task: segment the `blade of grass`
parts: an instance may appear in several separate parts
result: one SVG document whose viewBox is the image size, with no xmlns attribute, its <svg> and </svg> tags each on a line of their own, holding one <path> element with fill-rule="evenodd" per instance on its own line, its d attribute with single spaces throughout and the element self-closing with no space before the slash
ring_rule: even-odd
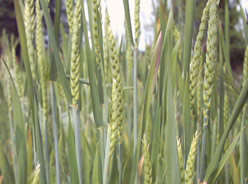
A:
<svg viewBox="0 0 248 184">
<path fill-rule="evenodd" d="M 26 140 L 26 136 L 25 125 L 23 115 L 22 108 L 20 100 L 18 96 L 17 90 L 13 79 L 8 67 L 5 62 L 6 61 L 3 61 L 6 68 L 9 74 L 13 88 L 13 119 L 15 126 L 15 141 L 16 149 L 15 147 L 17 159 L 17 176 L 16 180 L 18 184 L 23 184 L 27 183 L 27 159 Z"/>
<path fill-rule="evenodd" d="M 190 0 L 186 1 L 186 8 L 185 17 L 185 21 L 184 34 L 185 32 L 184 38 L 183 57 L 183 75 L 185 80 L 187 75 L 188 77 L 190 59 L 191 57 L 192 37 L 193 33 L 192 35 L 194 24 L 194 16 L 196 0 Z"/>
<path fill-rule="evenodd" d="M 128 34 L 130 38 L 129 38 L 131 42 L 132 45 L 134 45 L 134 43 L 132 31 L 131 21 L 130 16 L 129 1 L 130 0 L 123 0 L 124 9 L 125 13 L 125 19 L 127 26 L 127 27 L 129 34 Z"/>
<path fill-rule="evenodd" d="M 95 61 L 93 61 L 91 54 L 91 52 L 89 42 L 88 31 L 87 27 L 87 23 L 85 15 L 84 5 L 82 7 L 82 12 L 84 36 L 85 40 L 86 54 L 88 70 L 90 85 L 92 102 L 93 106 L 93 110 L 96 126 L 98 127 L 103 125 L 102 115 L 102 113 L 103 115 L 101 106 L 99 93 L 97 89 L 96 79 L 95 70 Z M 84 4 L 84 0 L 83 2 L 82 0 L 82 4 Z"/>
<path fill-rule="evenodd" d="M 230 17 L 229 10 L 229 0 L 226 0 L 225 3 L 225 11 L 224 9 L 225 13 L 225 47 L 227 56 L 226 61 L 227 62 L 229 66 L 227 67 L 230 67 L 230 19 L 229 15 Z M 231 72 L 231 70 L 228 71 Z"/>
<path fill-rule="evenodd" d="M 72 106 L 71 110 L 72 112 L 72 120 L 74 124 L 75 140 L 76 155 L 78 171 L 79 179 L 79 183 L 81 184 L 83 183 L 82 160 L 82 148 L 81 137 L 80 120 L 79 110 L 78 110 L 77 106 Z"/>
<path fill-rule="evenodd" d="M 57 124 L 57 120 L 56 103 L 56 98 L 55 94 L 54 85 L 53 83 L 50 84 L 51 92 L 52 107 L 52 111 L 53 127 L 54 143 L 55 154 L 55 158 L 56 174 L 56 180 L 57 184 L 60 184 L 60 168 L 59 155 L 58 138 Z"/>
<path fill-rule="evenodd" d="M 68 102 L 70 103 L 71 101 L 71 96 L 69 84 L 69 80 L 66 79 L 66 77 L 59 53 L 59 49 L 56 41 L 55 34 L 50 15 L 48 12 L 47 4 L 46 4 L 45 0 L 40 0 L 44 14 L 45 21 L 48 29 L 49 40 L 50 42 L 51 48 L 53 52 L 55 60 L 57 70 L 58 70 L 59 77 L 62 85 Z"/>
<path fill-rule="evenodd" d="M 4 154 L 3 147 L 2 143 L 0 141 L 0 163 L 1 175 L 4 177 L 3 182 L 10 183 L 15 183 L 15 178 L 13 169 L 8 161 L 7 156 Z"/>
<path fill-rule="evenodd" d="M 71 121 L 69 121 L 69 127 L 68 134 L 69 132 L 67 144 L 68 146 L 68 156 L 70 157 L 68 157 L 70 169 L 71 180 L 71 184 L 78 184 L 79 182 L 78 170 L 77 166 L 76 151 L 74 137 L 74 133 L 71 123 Z"/>
<path fill-rule="evenodd" d="M 138 53 L 138 49 L 135 49 L 134 52 L 133 69 L 133 84 L 134 88 L 133 95 L 133 124 L 134 140 L 134 150 L 136 150 L 138 131 L 137 132 L 138 122 L 138 86 L 137 81 L 138 83 L 137 74 L 137 67 Z"/>
<path fill-rule="evenodd" d="M 209 181 L 216 170 L 218 168 L 219 162 L 222 152 L 227 137 L 236 121 L 236 120 L 247 100 L 248 96 L 248 80 L 247 80 L 235 104 L 232 112 L 230 118 L 229 116 L 228 122 L 220 141 L 216 149 L 216 151 L 209 164 L 207 168 L 205 178 L 204 176 L 204 181 Z"/>
<path fill-rule="evenodd" d="M 247 174 L 247 168 L 248 168 L 246 164 L 247 164 L 247 159 L 245 155 L 246 155 L 246 140 L 245 142 L 246 136 L 245 131 L 243 131 L 241 130 L 240 143 L 240 176 L 241 184 L 245 184 L 245 177 L 247 176 L 246 172 Z M 245 127 L 245 123 L 246 121 L 245 117 L 246 111 L 245 112 L 246 107 L 245 105 L 242 115 L 241 129 L 242 129 L 246 128 Z"/>
<path fill-rule="evenodd" d="M 146 121 L 147 121 L 147 113 L 149 113 L 152 97 L 155 86 L 159 68 L 162 50 L 162 44 L 163 40 L 162 37 L 162 33 L 160 33 L 157 39 L 156 43 L 152 56 L 152 61 L 150 69 L 148 74 L 143 101 L 144 104 L 142 104 L 143 108 L 142 116 L 143 118 L 141 121 L 139 129 L 136 150 L 134 150 L 133 165 L 130 179 L 130 183 L 134 183 L 135 179 L 137 176 L 137 167 L 140 151 L 141 144 L 141 140 L 143 133 Z"/>
<path fill-rule="evenodd" d="M 91 183 L 98 184 L 102 183 L 101 170 L 101 165 L 100 167 L 101 161 L 100 163 L 99 149 L 99 145 L 98 143 L 96 148 L 94 162 L 93 168 L 91 181 L 93 182 Z"/>
<path fill-rule="evenodd" d="M 173 94 L 175 94 L 173 91 L 172 77 L 172 73 L 171 69 L 172 65 L 171 62 L 167 62 L 168 72 L 167 77 L 166 96 L 164 100 L 165 100 L 166 108 L 166 113 L 165 111 L 166 116 L 165 137 L 165 144 L 166 172 L 166 183 L 175 183 L 180 184 L 181 182 L 179 171 L 179 163 L 177 149 L 176 131 L 176 127 L 175 110 L 175 102 Z M 169 45 L 168 50 L 165 51 L 168 52 L 169 56 L 169 61 L 173 60 L 172 59 L 172 41 L 170 36 L 169 35 L 168 43 Z"/>
<path fill-rule="evenodd" d="M 225 165 L 229 159 L 239 139 L 241 132 L 243 132 L 243 131 L 242 129 L 232 142 L 227 149 L 225 153 L 220 161 L 219 167 L 215 174 L 213 175 L 215 175 L 213 181 L 213 183 L 216 183 L 216 181 L 220 175 L 221 172 Z"/>
</svg>

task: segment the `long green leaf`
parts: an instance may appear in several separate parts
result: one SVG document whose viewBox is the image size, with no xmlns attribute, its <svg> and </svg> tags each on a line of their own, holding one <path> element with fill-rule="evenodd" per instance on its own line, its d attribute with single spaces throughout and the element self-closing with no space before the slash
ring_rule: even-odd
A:
<svg viewBox="0 0 248 184">
<path fill-rule="evenodd" d="M 204 182 L 205 180 L 206 182 L 210 180 L 213 174 L 216 170 L 218 168 L 219 162 L 222 152 L 224 145 L 228 135 L 230 132 L 238 116 L 242 110 L 243 107 L 247 100 L 248 96 L 248 80 L 247 80 L 236 102 L 230 117 L 228 120 L 228 122 L 220 141 L 219 145 L 217 146 L 216 151 L 210 162 L 209 166 L 207 168 L 206 174 L 204 178 Z"/>
<path fill-rule="evenodd" d="M 27 181 L 27 159 L 26 140 L 25 125 L 23 115 L 21 103 L 19 98 L 18 95 L 14 81 L 8 67 L 4 61 L 4 63 L 8 72 L 10 76 L 11 82 L 13 86 L 13 117 L 15 128 L 15 143 L 16 147 L 17 165 L 17 177 L 16 182 L 17 180 L 18 184 L 25 184 Z"/>
<path fill-rule="evenodd" d="M 184 30 L 185 34 L 184 36 L 185 40 L 184 38 L 183 58 L 183 65 L 184 77 L 188 76 L 190 59 L 191 57 L 192 37 L 194 22 L 194 15 L 196 3 L 196 0 L 187 0 L 186 3 L 185 21 L 185 25 Z M 185 78 L 184 79 L 185 81 Z"/>
<path fill-rule="evenodd" d="M 230 146 L 228 148 L 220 161 L 220 163 L 218 169 L 215 173 L 214 176 L 215 174 L 213 181 L 213 183 L 215 183 L 218 177 L 219 177 L 222 170 L 230 157 L 239 139 L 240 135 L 243 130 L 241 130 L 241 131 L 232 142 Z"/>
<path fill-rule="evenodd" d="M 83 23 L 83 28 L 84 32 L 85 44 L 87 55 L 86 53 L 87 62 L 89 77 L 91 93 L 92 100 L 93 106 L 93 111 L 96 125 L 99 127 L 99 126 L 103 126 L 102 111 L 99 95 L 99 93 L 97 89 L 96 78 L 95 67 L 95 63 L 93 59 L 92 59 L 90 47 L 89 42 L 88 31 L 87 27 L 87 23 L 85 15 L 84 6 L 82 7 Z M 82 3 L 84 3 L 83 0 Z"/>
<path fill-rule="evenodd" d="M 70 104 L 71 101 L 71 96 L 69 84 L 69 81 L 66 77 L 59 53 L 59 49 L 56 41 L 55 34 L 50 15 L 48 11 L 47 5 L 45 1 L 46 0 L 40 0 L 44 14 L 45 19 L 48 30 L 49 39 L 50 43 L 55 59 L 56 66 L 58 71 L 58 75 L 60 79 L 62 85 L 67 99 Z"/>
</svg>

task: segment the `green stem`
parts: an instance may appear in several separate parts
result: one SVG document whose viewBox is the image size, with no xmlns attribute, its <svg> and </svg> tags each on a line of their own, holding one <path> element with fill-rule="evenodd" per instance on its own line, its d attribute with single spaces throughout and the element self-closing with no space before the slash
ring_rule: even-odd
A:
<svg viewBox="0 0 248 184">
<path fill-rule="evenodd" d="M 207 134 L 208 124 L 209 118 L 204 117 L 203 126 L 203 131 L 202 142 L 201 157 L 200 175 L 200 180 L 202 183 L 204 176 L 205 169 L 206 165 L 205 167 L 206 161 L 206 150 L 207 138 Z M 209 117 L 209 113 L 207 113 L 208 115 Z"/>
<path fill-rule="evenodd" d="M 105 154 L 104 165 L 103 180 L 103 184 L 107 184 L 108 183 L 107 178 L 108 180 L 108 174 L 109 160 L 110 156 L 109 158 L 110 144 L 110 138 L 111 130 L 110 126 L 108 126 L 107 133 L 107 140 L 105 148 Z"/>
<path fill-rule="evenodd" d="M 80 122 L 80 115 L 77 106 L 72 106 L 72 117 L 74 124 L 75 139 L 76 151 L 77 162 L 78 172 L 80 184 L 83 184 L 82 167 L 82 154 L 81 139 Z"/>
<path fill-rule="evenodd" d="M 55 152 L 55 157 L 56 161 L 55 159 L 56 169 L 56 178 L 57 184 L 60 184 L 60 172 L 59 155 L 58 138 L 57 124 L 56 117 L 57 117 L 56 112 L 56 99 L 54 87 L 54 85 L 52 82 L 51 87 L 51 91 L 52 107 L 52 111 L 53 127 L 54 140 Z"/>
<path fill-rule="evenodd" d="M 240 141 L 240 184 L 245 184 L 245 172 L 246 162 L 247 164 L 246 160 L 245 145 L 245 131 L 241 131 Z M 244 107 L 243 114 L 241 128 L 241 130 L 245 127 L 245 114 L 246 112 Z"/>
<path fill-rule="evenodd" d="M 137 133 L 138 115 L 138 99 L 137 78 L 137 61 L 138 49 L 135 49 L 134 54 L 133 76 L 133 83 L 134 87 L 133 96 L 133 115 L 134 131 L 134 151 L 136 151 L 137 139 L 137 135 L 138 137 Z"/>
</svg>

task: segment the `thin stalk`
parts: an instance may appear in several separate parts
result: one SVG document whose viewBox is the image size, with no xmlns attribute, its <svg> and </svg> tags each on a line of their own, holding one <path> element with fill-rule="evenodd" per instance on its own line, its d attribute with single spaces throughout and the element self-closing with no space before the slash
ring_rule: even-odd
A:
<svg viewBox="0 0 248 184">
<path fill-rule="evenodd" d="M 78 172 L 80 184 L 83 184 L 82 165 L 82 148 L 81 139 L 80 122 L 80 116 L 79 111 L 77 106 L 73 105 L 71 109 L 73 122 L 74 122 L 75 141 L 76 148 L 76 152 L 77 162 Z"/>
<path fill-rule="evenodd" d="M 205 163 L 206 165 L 206 155 L 207 139 L 207 131 L 209 122 L 209 118 L 204 117 L 203 126 L 203 131 L 202 142 L 201 157 L 200 175 L 200 181 L 203 181 L 205 169 L 206 168 Z M 209 111 L 207 116 L 209 117 Z"/>
<path fill-rule="evenodd" d="M 225 44 L 226 42 L 225 47 L 227 56 L 226 60 L 227 58 L 227 66 L 228 72 L 231 76 L 232 75 L 232 71 L 230 63 L 230 25 L 229 10 L 229 0 L 226 0 L 225 3 Z"/>
<path fill-rule="evenodd" d="M 37 107 L 36 101 L 34 99 L 33 102 L 33 116 L 32 114 L 34 121 L 35 140 L 36 144 L 36 150 L 38 157 L 38 159 L 40 163 L 40 183 L 42 184 L 46 184 L 50 182 L 48 180 L 47 182 L 46 169 L 45 171 L 46 165 L 44 159 L 43 153 L 42 140 L 41 130 L 38 118 Z"/>
<path fill-rule="evenodd" d="M 52 106 L 52 110 L 53 126 L 54 141 L 55 151 L 55 157 L 56 173 L 56 178 L 57 184 L 60 184 L 60 170 L 59 155 L 58 138 L 57 124 L 56 117 L 57 117 L 56 110 L 56 98 L 55 94 L 54 85 L 55 84 L 51 83 L 51 89 L 50 87 L 51 91 Z"/>
<path fill-rule="evenodd" d="M 217 138 L 217 123 L 215 122 L 213 122 L 213 132 L 211 138 L 212 136 L 211 150 L 211 158 L 213 156 L 215 151 Z"/>
<path fill-rule="evenodd" d="M 133 95 L 133 117 L 134 131 L 133 129 L 134 133 L 134 153 L 136 150 L 137 140 L 138 134 L 137 130 L 138 118 L 138 97 L 137 80 L 137 62 L 138 50 L 137 47 L 134 51 L 134 56 L 133 73 L 133 84 L 134 88 Z"/>
<path fill-rule="evenodd" d="M 200 144 L 197 144 L 197 163 L 196 170 L 197 168 L 196 175 L 196 179 L 200 178 L 200 154 L 201 156 L 200 152 L 201 148 L 200 149 Z M 201 125 L 200 121 L 201 123 L 201 118 L 197 124 L 197 130 L 200 132 Z"/>
<path fill-rule="evenodd" d="M 247 164 L 246 160 L 245 145 L 245 131 L 243 131 L 241 132 L 240 141 L 240 184 L 245 184 L 245 172 L 246 162 Z M 245 109 L 246 106 L 245 105 L 243 112 L 242 122 L 241 127 L 241 131 L 245 126 L 245 116 L 246 110 L 245 112 L 246 107 Z"/>
<path fill-rule="evenodd" d="M 229 167 L 228 163 L 226 163 L 225 168 L 225 184 L 229 184 Z"/>
<path fill-rule="evenodd" d="M 110 138 L 111 130 L 110 126 L 108 126 L 107 135 L 107 140 L 105 150 L 105 155 L 104 164 L 103 179 L 103 184 L 108 184 L 107 177 L 108 179 L 108 175 L 109 159 L 110 143 Z"/>
<path fill-rule="evenodd" d="M 15 163 L 14 166 L 14 171 L 15 181 L 17 184 L 17 176 L 18 170 L 17 159 L 15 145 L 14 146 L 15 141 L 14 126 L 14 124 L 12 115 L 12 111 L 11 109 L 13 108 L 8 107 L 9 109 L 8 115 L 10 124 L 10 128 L 11 144 L 11 149 L 13 153 L 15 162 L 13 163 Z M 12 83 L 11 85 L 9 78 L 8 81 L 9 79 L 8 84 L 8 88 L 9 90 L 12 86 Z M 11 95 L 10 90 L 8 95 Z M 11 105 L 13 104 L 8 104 Z"/>
<path fill-rule="evenodd" d="M 47 182 L 49 184 L 50 182 L 50 166 L 49 164 L 50 160 L 49 156 L 48 143 L 49 145 L 48 136 L 47 121 L 46 119 L 44 123 L 45 125 L 45 130 L 44 135 L 45 133 L 44 137 L 45 135 L 45 143 L 44 147 L 45 146 L 44 150 L 45 152 L 45 157 L 44 155 L 46 164 L 45 166 L 46 168 L 46 172 Z"/>
<path fill-rule="evenodd" d="M 118 163 L 119 177 L 119 184 L 123 183 L 122 182 L 122 156 L 121 152 L 122 154 L 121 149 L 122 151 L 121 146 L 119 143 L 118 148 L 118 157 L 117 155 Z"/>
</svg>

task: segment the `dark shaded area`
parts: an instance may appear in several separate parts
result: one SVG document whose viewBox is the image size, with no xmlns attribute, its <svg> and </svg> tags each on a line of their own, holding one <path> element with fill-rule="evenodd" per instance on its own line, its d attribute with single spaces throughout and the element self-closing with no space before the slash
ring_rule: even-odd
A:
<svg viewBox="0 0 248 184">
<path fill-rule="evenodd" d="M 16 35 L 17 37 L 18 33 L 17 30 L 17 26 L 15 16 L 14 4 L 13 0 L 0 0 L 0 28 L 1 32 L 5 29 L 8 34 L 12 34 L 12 33 Z"/>
<path fill-rule="evenodd" d="M 17 36 L 18 38 L 18 33 L 16 20 L 15 15 L 14 3 L 13 0 L 0 0 L 0 36 L 4 30 L 5 30 L 8 35 L 14 34 L 16 38 Z M 20 46 L 17 46 L 17 53 L 19 56 L 20 50 Z M 0 46 L 0 55 L 1 55 L 3 47 L 2 49 Z M 0 39 L 1 41 L 1 36 Z"/>
</svg>

